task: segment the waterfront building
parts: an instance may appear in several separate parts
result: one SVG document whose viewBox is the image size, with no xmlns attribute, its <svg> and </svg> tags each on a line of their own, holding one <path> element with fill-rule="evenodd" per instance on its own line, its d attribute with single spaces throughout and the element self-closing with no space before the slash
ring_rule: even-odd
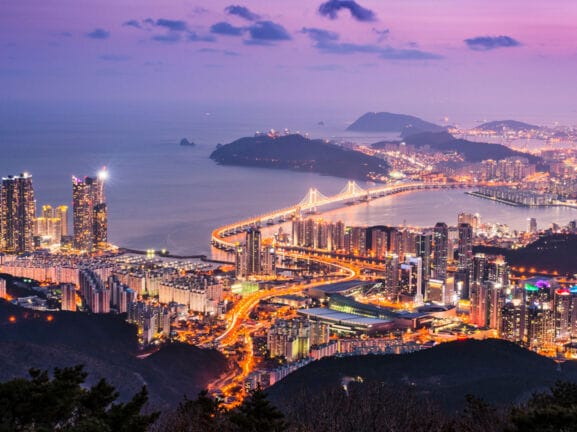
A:
<svg viewBox="0 0 577 432">
<path fill-rule="evenodd" d="M 107 239 L 107 207 L 104 199 L 104 183 L 106 176 L 102 171 L 98 177 L 85 177 L 82 179 L 75 177 L 72 178 L 73 190 L 73 217 L 74 239 L 74 247 L 77 249 L 90 252 L 96 249 L 102 249 L 106 247 Z"/>
<path fill-rule="evenodd" d="M 537 219 L 533 217 L 528 219 L 528 232 L 532 234 L 533 234 L 537 233 L 538 229 L 537 228 Z"/>
<path fill-rule="evenodd" d="M 34 192 L 31 175 L 26 172 L 18 176 L 9 176 L 2 179 L 0 199 L 0 251 L 7 253 L 19 253 L 32 252 L 34 248 L 34 222 L 36 215 Z"/>
<path fill-rule="evenodd" d="M 261 233 L 259 229 L 255 228 L 251 228 L 247 231 L 246 236 L 245 250 L 246 256 L 246 272 L 245 276 L 257 275 L 261 274 Z"/>
<path fill-rule="evenodd" d="M 481 223 L 481 218 L 479 214 L 477 213 L 473 214 L 469 213 L 459 213 L 458 216 L 458 221 L 457 225 L 464 223 L 471 225 L 471 226 L 474 232 L 475 231 L 480 227 Z"/>
<path fill-rule="evenodd" d="M 376 258 L 381 259 L 385 257 L 387 252 L 388 235 L 386 231 L 382 229 L 375 228 L 371 230 L 371 255 Z"/>
<path fill-rule="evenodd" d="M 34 235 L 40 237 L 42 242 L 49 245 L 61 243 L 63 237 L 68 236 L 67 217 L 68 207 L 64 205 L 54 208 L 50 205 L 43 205 L 41 215 L 36 218 L 35 229 Z"/>
</svg>

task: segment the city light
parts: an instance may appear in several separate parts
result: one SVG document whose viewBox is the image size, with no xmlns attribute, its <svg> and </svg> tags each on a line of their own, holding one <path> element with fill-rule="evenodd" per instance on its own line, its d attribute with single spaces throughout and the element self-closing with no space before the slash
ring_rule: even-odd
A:
<svg viewBox="0 0 577 432">
<path fill-rule="evenodd" d="M 97 175 L 99 180 L 104 181 L 105 181 L 109 178 L 109 174 L 106 167 L 103 167 L 98 173 Z"/>
</svg>

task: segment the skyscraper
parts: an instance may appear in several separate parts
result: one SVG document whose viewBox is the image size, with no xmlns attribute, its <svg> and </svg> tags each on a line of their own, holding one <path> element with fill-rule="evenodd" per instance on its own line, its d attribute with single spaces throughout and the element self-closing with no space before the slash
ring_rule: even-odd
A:
<svg viewBox="0 0 577 432">
<path fill-rule="evenodd" d="M 9 253 L 22 253 L 32 251 L 34 247 L 33 234 L 34 236 L 35 205 L 34 192 L 32 182 L 32 177 L 29 173 L 24 173 L 19 176 L 9 176 L 2 179 L 1 196 L 0 233 L 0 250 Z"/>
<path fill-rule="evenodd" d="M 73 189 L 73 217 L 74 239 L 74 247 L 80 250 L 91 251 L 95 249 L 102 249 L 106 247 L 107 237 L 107 208 L 104 198 L 104 181 L 106 177 L 106 171 L 101 171 L 97 177 L 86 177 L 83 179 L 72 177 Z"/>
<path fill-rule="evenodd" d="M 434 253 L 432 267 L 432 278 L 439 280 L 445 280 L 447 276 L 448 242 L 448 228 L 446 224 L 442 222 L 440 222 L 435 225 L 433 231 Z"/>
<path fill-rule="evenodd" d="M 261 273 L 261 232 L 256 228 L 252 228 L 247 231 L 246 236 L 246 275 L 257 275 Z"/>
<path fill-rule="evenodd" d="M 470 283 L 473 271 L 473 227 L 468 223 L 460 223 L 458 226 L 458 270 L 460 274 L 460 278 L 463 284 L 461 295 L 461 298 L 468 299 L 469 297 Z"/>
</svg>

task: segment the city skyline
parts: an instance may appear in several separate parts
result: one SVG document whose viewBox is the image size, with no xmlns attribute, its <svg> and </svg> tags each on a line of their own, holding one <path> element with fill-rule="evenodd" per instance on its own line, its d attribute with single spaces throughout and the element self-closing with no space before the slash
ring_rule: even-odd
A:
<svg viewBox="0 0 577 432">
<path fill-rule="evenodd" d="M 450 121 L 494 119 L 504 116 L 547 123 L 571 121 L 575 113 L 573 73 L 577 61 L 576 32 L 572 22 L 577 6 L 569 0 L 522 2 L 468 2 L 466 6 L 456 0 L 380 2 L 376 0 L 307 2 L 282 5 L 255 0 L 239 4 L 218 0 L 208 6 L 192 2 L 162 4 L 150 1 L 135 3 L 60 2 L 50 8 L 34 0 L 8 3 L 0 20 L 3 43 L 0 54 L 5 60 L 1 71 L 4 101 L 50 101 L 57 105 L 71 100 L 84 104 L 107 101 L 144 103 L 193 102 L 210 108 L 225 104 L 236 109 L 280 109 L 277 101 L 290 108 L 305 104 L 314 109 L 329 107 L 351 114 L 380 110 L 418 114 L 438 122 L 448 116 Z"/>
</svg>

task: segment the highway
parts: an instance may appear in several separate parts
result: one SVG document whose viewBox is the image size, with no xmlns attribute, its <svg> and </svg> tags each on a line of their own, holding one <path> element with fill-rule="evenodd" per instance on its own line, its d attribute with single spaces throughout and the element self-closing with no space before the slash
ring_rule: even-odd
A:
<svg viewBox="0 0 577 432">
<path fill-rule="evenodd" d="M 227 314 L 226 319 L 228 323 L 227 329 L 213 341 L 218 344 L 220 349 L 231 347 L 240 341 L 244 342 L 244 355 L 233 372 L 220 377 L 208 386 L 212 390 L 220 389 L 225 397 L 225 406 L 229 408 L 238 405 L 245 396 L 244 382 L 248 375 L 252 372 L 254 364 L 254 356 L 252 344 L 251 333 L 243 324 L 249 319 L 250 314 L 260 301 L 269 299 L 273 297 L 300 293 L 308 289 L 324 285 L 335 283 L 335 281 L 318 281 L 307 283 L 298 282 L 252 293 L 239 300 Z M 334 267 L 343 273 L 343 277 L 337 282 L 344 282 L 356 279 L 360 273 L 360 267 L 349 264 L 344 264 L 331 257 L 312 257 L 298 253 L 291 253 L 291 257 L 297 259 L 306 259 Z"/>
</svg>

